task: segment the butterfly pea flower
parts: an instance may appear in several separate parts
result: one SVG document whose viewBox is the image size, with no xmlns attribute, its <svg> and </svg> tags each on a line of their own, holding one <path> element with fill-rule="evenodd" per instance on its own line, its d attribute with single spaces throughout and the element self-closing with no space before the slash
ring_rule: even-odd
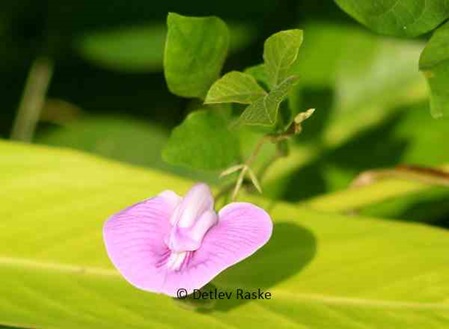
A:
<svg viewBox="0 0 449 329">
<path fill-rule="evenodd" d="M 252 255 L 270 239 L 272 232 L 272 222 L 270 216 L 262 209 L 250 203 L 234 202 L 225 206 L 217 213 L 214 209 L 214 200 L 210 188 L 205 184 L 201 183 L 193 186 L 183 198 L 170 190 L 164 191 L 157 196 L 138 203 L 110 217 L 104 225 L 103 232 L 106 249 L 109 257 L 114 265 L 127 281 L 138 288 L 147 291 L 164 294 L 175 297 L 178 289 L 186 289 L 188 294 L 204 286 L 225 269 Z"/>
</svg>

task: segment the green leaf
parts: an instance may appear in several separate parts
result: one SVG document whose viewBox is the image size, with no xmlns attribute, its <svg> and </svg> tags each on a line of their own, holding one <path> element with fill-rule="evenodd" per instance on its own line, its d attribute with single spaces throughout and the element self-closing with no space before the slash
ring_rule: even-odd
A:
<svg viewBox="0 0 449 329">
<path fill-rule="evenodd" d="M 166 81 L 171 92 L 180 96 L 204 98 L 208 90 L 212 84 L 218 77 L 225 59 L 229 45 L 229 32 L 227 27 L 223 21 L 216 17 L 188 17 L 170 13 L 167 18 L 168 31 L 167 35 L 164 58 L 164 70 Z"/>
<path fill-rule="evenodd" d="M 292 145 L 291 155 L 276 162 L 266 174 L 263 184 L 265 194 L 291 196 L 298 192 L 297 183 L 292 183 L 292 177 L 298 177 L 298 181 L 304 182 L 304 178 L 312 180 L 307 186 L 317 186 L 322 179 L 307 174 L 307 168 L 314 168 L 326 176 L 320 193 L 345 188 L 351 175 L 368 168 L 373 168 L 373 162 L 379 162 L 361 141 L 359 150 L 366 152 L 366 156 L 357 158 L 365 159 L 365 166 L 356 167 L 350 160 L 340 170 L 345 173 L 345 180 L 336 184 L 329 182 L 329 165 L 326 153 L 354 139 L 354 143 L 368 132 L 370 128 L 380 125 L 378 136 L 387 138 L 387 134 L 381 131 L 382 123 L 409 106 L 418 102 L 428 101 L 428 90 L 424 77 L 416 68 L 416 62 L 425 44 L 420 40 L 393 40 L 389 37 L 379 36 L 359 27 L 314 22 L 303 26 L 308 35 L 302 46 L 298 66 L 300 77 L 297 87 L 302 87 L 300 104 L 294 108 L 301 111 L 308 107 L 316 107 L 317 111 L 305 126 L 300 138 L 303 142 Z M 423 151 L 433 159 L 444 151 L 434 146 L 436 138 L 430 144 L 426 144 L 430 139 L 430 132 L 437 122 L 430 117 L 426 108 L 423 107 L 417 111 L 425 114 L 419 118 L 425 121 L 425 126 L 429 128 L 429 137 L 420 143 L 420 163 L 427 164 Z M 398 164 L 399 151 L 387 153 L 383 152 L 384 166 Z M 409 129 L 419 140 L 423 121 L 421 121 L 420 129 Z M 379 154 L 383 154 L 381 144 L 373 138 L 372 147 L 380 147 Z M 291 91 L 288 104 L 292 105 L 291 99 L 295 92 Z M 416 163 L 417 156 L 412 161 L 404 163 Z M 317 161 L 324 165 L 321 171 Z M 400 142 L 392 140 L 392 146 Z M 311 193 L 311 189 L 306 190 Z"/>
<path fill-rule="evenodd" d="M 261 64 L 253 66 L 252 66 L 245 69 L 244 72 L 245 73 L 249 74 L 254 77 L 255 80 L 264 85 L 268 87 L 269 83 L 269 79 L 266 71 L 265 64 Z"/>
<path fill-rule="evenodd" d="M 152 24 L 154 25 L 130 26 L 89 32 L 77 37 L 74 43 L 75 48 L 85 60 L 104 68 L 118 71 L 129 72 L 158 72 L 163 70 L 163 60 L 164 48 L 167 31 L 165 24 Z M 256 35 L 253 28 L 250 25 L 232 21 L 229 25 L 230 33 L 230 39 L 229 52 L 235 52 L 247 46 L 252 42 Z"/>
<path fill-rule="evenodd" d="M 272 300 L 215 300 L 207 313 L 182 308 L 169 297 L 140 291 L 126 282 L 118 273 L 107 258 L 102 237 L 102 225 L 110 215 L 134 203 L 152 196 L 167 188 L 183 195 L 192 182 L 157 172 L 120 164 L 77 152 L 0 142 L 0 179 L 2 187 L 0 191 L 2 227 L 0 231 L 0 264 L 1 294 L 0 324 L 45 329 L 49 328 L 120 329 L 179 328 L 180 322 L 185 329 L 202 327 L 227 328 L 322 328 L 347 329 L 351 328 L 442 329 L 449 327 L 448 281 L 449 269 L 449 232 L 421 225 L 384 221 L 363 217 L 326 214 L 295 205 L 259 199 L 250 200 L 269 210 L 274 222 L 274 234 L 267 245 L 251 257 L 220 274 L 213 282 L 218 289 L 234 291 L 238 288 L 249 290 L 261 289 L 272 293 Z"/>
<path fill-rule="evenodd" d="M 431 91 L 430 100 L 431 112 L 434 117 L 440 117 L 444 115 L 449 115 L 449 41 L 449 23 L 447 23 L 436 30 L 423 51 L 421 55 L 419 65 L 420 69 L 424 74 L 427 79 Z"/>
<path fill-rule="evenodd" d="M 446 19 L 449 17 L 449 2 L 446 0 L 388 0 L 381 1 L 375 0 L 368 0 L 364 1 L 356 0 L 334 0 L 341 8 L 358 21 L 378 33 L 397 36 L 401 36 L 414 37 L 430 31 L 435 28 Z"/>
<path fill-rule="evenodd" d="M 262 96 L 266 95 L 265 90 L 259 86 L 257 82 L 251 75 L 237 71 L 233 71 L 226 74 L 212 85 L 206 97 L 205 104 L 222 103 L 233 103 L 250 104 Z"/>
<path fill-rule="evenodd" d="M 164 25 L 160 25 L 142 26 L 136 26 L 88 33 L 78 38 L 75 43 L 76 49 L 80 52 L 83 57 L 97 65 L 110 69 L 134 72 L 156 72 L 162 70 L 163 50 L 166 34 L 166 29 Z"/>
<path fill-rule="evenodd" d="M 303 40 L 303 34 L 302 30 L 295 29 L 293 30 L 288 30 L 279 32 L 272 35 L 265 41 L 263 57 L 264 58 L 265 66 L 271 86 L 275 86 L 284 81 L 287 77 L 291 75 L 291 70 L 297 59 L 299 50 Z"/>
<path fill-rule="evenodd" d="M 449 213 L 449 189 L 446 187 L 434 187 L 419 192 L 406 195 L 394 199 L 390 199 L 362 208 L 360 214 L 364 215 L 396 219 L 405 219 L 408 221 L 412 221 L 424 223 L 431 225 L 449 227 L 449 223 L 447 214 Z"/>
<path fill-rule="evenodd" d="M 223 116 L 214 109 L 194 111 L 186 118 L 182 124 L 174 129 L 170 138 L 163 152 L 163 159 L 169 163 L 178 165 L 182 165 L 198 169 L 221 169 L 228 166 L 237 160 L 239 156 L 239 143 L 237 137 L 228 128 L 228 123 L 224 116 Z"/>
<path fill-rule="evenodd" d="M 67 123 L 62 127 L 40 130 L 34 141 L 40 144 L 77 149 L 127 163 L 154 168 L 175 173 L 186 177 L 198 179 L 208 182 L 214 182 L 217 176 L 203 172 L 200 173 L 184 168 L 167 164 L 161 157 L 161 153 L 169 138 L 169 131 L 155 125 L 139 120 L 124 116 L 102 116 L 83 117 L 73 122 Z"/>
<path fill-rule="evenodd" d="M 291 76 L 286 79 L 281 83 L 273 88 L 268 94 L 258 99 L 248 106 L 242 114 L 240 120 L 242 123 L 250 125 L 273 126 L 276 124 L 278 115 L 279 107 L 281 103 L 285 98 L 297 80 L 297 77 Z"/>
<path fill-rule="evenodd" d="M 143 121 L 124 116 L 104 116 L 98 116 L 86 117 L 64 125 L 64 127 L 45 130 L 40 132 L 35 140 L 36 142 L 53 146 L 66 147 L 74 148 L 106 157 L 142 166 L 150 166 L 156 168 L 166 168 L 167 166 L 162 160 L 160 156 L 161 150 L 168 139 L 169 131 Z"/>
<path fill-rule="evenodd" d="M 406 180 L 399 178 L 386 178 L 378 181 L 372 184 L 358 188 L 343 190 L 317 197 L 306 201 L 302 203 L 313 209 L 325 212 L 347 212 L 361 209 L 367 206 L 371 206 L 389 200 L 418 193 L 427 192 L 432 189 L 431 185 L 418 181 Z M 443 169 L 449 170 L 449 166 L 445 166 Z"/>
</svg>

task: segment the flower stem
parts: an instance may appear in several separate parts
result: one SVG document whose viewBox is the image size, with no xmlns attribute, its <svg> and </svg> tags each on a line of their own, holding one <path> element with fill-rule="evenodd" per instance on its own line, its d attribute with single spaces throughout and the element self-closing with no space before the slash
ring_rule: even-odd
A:
<svg viewBox="0 0 449 329">
<path fill-rule="evenodd" d="M 241 188 L 245 183 L 245 176 L 248 174 L 250 180 L 253 186 L 261 193 L 262 191 L 259 182 L 270 166 L 278 159 L 287 155 L 286 149 L 282 149 L 281 143 L 302 132 L 302 122 L 310 117 L 314 113 L 315 109 L 310 109 L 308 110 L 297 114 L 291 124 L 282 132 L 274 134 L 266 134 L 259 140 L 254 149 L 244 163 L 229 168 L 220 175 L 221 177 L 240 171 L 235 184 L 230 186 L 226 186 L 217 194 L 216 198 L 223 196 L 229 190 L 233 187 L 233 193 L 232 191 L 231 201 L 235 201 Z M 276 153 L 269 161 L 264 164 L 260 170 L 259 175 L 255 175 L 251 167 L 259 154 L 264 144 L 270 142 L 276 144 Z"/>
<path fill-rule="evenodd" d="M 243 164 L 242 168 L 239 174 L 233 190 L 231 200 L 235 201 L 242 186 L 244 182 L 245 175 L 251 171 L 250 167 L 257 158 L 262 148 L 262 146 L 269 142 L 277 144 L 277 150 L 275 155 L 264 165 L 259 173 L 259 178 L 254 177 L 258 185 L 258 181 L 260 181 L 262 176 L 261 175 L 265 173 L 272 164 L 282 156 L 278 146 L 280 142 L 285 140 L 291 137 L 296 134 L 287 131 L 280 134 L 272 135 L 273 134 L 264 135 L 258 142 L 252 152 Z"/>
</svg>

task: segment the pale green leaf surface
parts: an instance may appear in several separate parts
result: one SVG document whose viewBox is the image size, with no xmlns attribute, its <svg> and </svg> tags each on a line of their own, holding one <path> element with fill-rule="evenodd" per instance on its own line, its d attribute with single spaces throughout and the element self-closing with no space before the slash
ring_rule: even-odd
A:
<svg viewBox="0 0 449 329">
<path fill-rule="evenodd" d="M 205 100 L 205 104 L 222 103 L 233 103 L 250 104 L 267 93 L 265 91 L 262 87 L 260 87 L 254 77 L 249 74 L 236 71 L 233 71 L 226 74 L 214 83 L 209 90 Z"/>
<path fill-rule="evenodd" d="M 222 114 L 216 109 L 208 109 L 193 112 L 177 127 L 173 130 L 169 140 L 163 151 L 163 159 L 172 164 L 185 166 L 200 169 L 221 169 L 226 167 L 234 162 L 238 159 L 240 152 L 239 143 L 237 137 L 228 129 L 228 122 Z"/>
<path fill-rule="evenodd" d="M 414 224 L 394 223 L 385 221 L 320 213 L 285 203 L 271 203 L 257 198 L 256 203 L 267 208 L 275 221 L 274 234 L 269 244 L 255 255 L 221 274 L 213 283 L 221 289 L 261 287 L 272 292 L 272 300 L 243 302 L 238 300 L 218 301 L 207 314 L 181 308 L 168 297 L 139 291 L 124 281 L 113 268 L 105 254 L 101 233 L 104 220 L 116 211 L 168 188 L 183 194 L 192 183 L 169 175 L 107 161 L 77 152 L 16 144 L 0 143 L 1 220 L 0 241 L 0 277 L 3 283 L 0 287 L 0 323 L 35 328 L 131 329 L 136 328 L 192 328 L 204 327 L 223 328 L 375 328 L 420 329 L 447 328 L 449 323 L 449 265 L 449 233 L 443 230 Z"/>
<path fill-rule="evenodd" d="M 278 85 L 273 88 L 268 94 L 258 99 L 246 108 L 239 119 L 242 123 L 250 125 L 273 126 L 276 122 L 278 115 L 279 107 L 281 103 L 286 97 L 291 89 L 297 81 L 296 76 L 290 76 Z"/>
<path fill-rule="evenodd" d="M 334 0 L 341 8 L 358 21 L 376 32 L 389 35 L 413 37 L 427 32 L 435 28 L 442 22 L 449 17 L 449 1 L 445 0 L 385 0 L 381 1 L 375 0 L 367 0 L 363 1 L 357 0 Z"/>
<path fill-rule="evenodd" d="M 419 65 L 421 70 L 427 79 L 431 91 L 430 98 L 431 112 L 434 117 L 440 117 L 444 115 L 449 115 L 449 91 L 448 87 L 449 79 L 449 23 L 447 23 L 436 30 L 423 51 L 421 55 Z"/>
<path fill-rule="evenodd" d="M 266 70 L 270 80 L 269 80 L 272 87 L 282 83 L 287 77 L 291 75 L 291 70 L 297 59 L 299 50 L 303 40 L 303 34 L 302 30 L 295 29 L 293 30 L 287 30 L 276 33 L 269 37 L 265 42 L 263 56 Z"/>
<path fill-rule="evenodd" d="M 209 88 L 218 77 L 227 54 L 229 43 L 229 32 L 227 26 L 221 19 L 212 16 L 208 17 L 188 17 L 170 13 L 167 18 L 168 31 L 166 40 L 164 58 L 164 71 L 167 84 L 171 92 L 179 96 L 204 98 Z"/>
</svg>

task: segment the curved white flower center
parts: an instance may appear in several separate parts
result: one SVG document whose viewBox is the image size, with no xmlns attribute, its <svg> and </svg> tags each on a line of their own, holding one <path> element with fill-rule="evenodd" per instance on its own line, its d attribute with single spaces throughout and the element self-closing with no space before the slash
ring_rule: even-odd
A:
<svg viewBox="0 0 449 329">
<path fill-rule="evenodd" d="M 171 231 L 166 240 L 166 244 L 172 252 L 167 263 L 168 268 L 176 271 L 180 269 L 186 260 L 188 254 L 200 248 L 202 242 L 204 237 L 210 228 L 216 224 L 218 220 L 218 216 L 214 210 L 214 201 L 210 190 L 208 186 L 204 184 L 199 184 L 194 186 L 177 206 L 170 220 L 172 227 Z"/>
</svg>

